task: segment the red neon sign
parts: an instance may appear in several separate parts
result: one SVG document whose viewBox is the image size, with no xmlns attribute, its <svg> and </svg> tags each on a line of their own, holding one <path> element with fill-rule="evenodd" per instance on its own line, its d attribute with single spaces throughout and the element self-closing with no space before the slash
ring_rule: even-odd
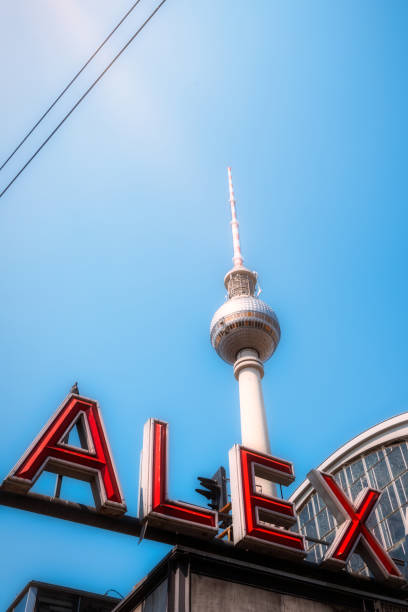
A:
<svg viewBox="0 0 408 612">
<path fill-rule="evenodd" d="M 275 483 L 287 485 L 294 481 L 293 465 L 289 462 L 235 445 L 230 452 L 231 495 L 234 531 L 234 543 L 256 548 L 266 548 L 270 551 L 276 551 L 282 556 L 287 556 L 301 558 L 305 556 L 304 536 L 276 526 L 288 527 L 296 523 L 296 514 L 292 503 L 276 497 L 257 492 L 256 487 L 256 477 Z"/>
<path fill-rule="evenodd" d="M 186 531 L 213 537 L 217 533 L 218 527 L 217 513 L 211 510 L 183 502 L 170 500 L 168 494 L 168 424 L 155 419 L 151 419 L 145 424 L 141 469 L 139 509 L 141 518 L 163 526 L 173 526 L 180 523 Z"/>
<path fill-rule="evenodd" d="M 20 493 L 27 493 L 44 470 L 90 482 L 97 509 L 101 512 L 122 515 L 126 509 L 97 401 L 70 393 L 4 481 L 1 487 Z M 236 444 L 229 452 L 233 538 L 235 545 L 298 559 L 305 558 L 304 536 L 287 529 L 296 523 L 296 512 L 293 503 L 277 497 L 272 483 L 291 484 L 295 478 L 292 463 Z M 344 569 L 354 551 L 360 555 L 377 578 L 400 584 L 405 581 L 395 564 L 367 526 L 368 521 L 380 498 L 381 492 L 370 488 L 364 489 L 353 504 L 329 473 L 312 470 L 307 476 L 314 487 L 323 497 L 338 523 L 336 537 L 326 552 L 322 564 L 337 569 Z M 145 425 L 144 432 L 139 491 L 139 516 L 147 524 L 207 538 L 214 538 L 218 532 L 218 514 L 214 510 L 170 499 L 168 492 L 168 423 L 151 418 Z M 78 427 L 82 449 L 68 444 L 69 433 L 74 426 Z"/>
<path fill-rule="evenodd" d="M 326 552 L 322 563 L 328 567 L 343 568 L 349 560 L 353 552 L 357 552 L 364 560 L 374 575 L 380 579 L 390 581 L 402 581 L 403 577 L 389 555 L 384 549 L 367 526 L 367 522 L 379 500 L 381 492 L 375 489 L 367 488 L 362 491 L 353 504 L 347 497 L 344 492 L 337 484 L 333 476 L 327 473 L 313 470 L 307 476 L 314 487 L 321 495 L 336 518 L 339 524 L 335 538 L 331 545 Z"/>
<path fill-rule="evenodd" d="M 6 489 L 27 493 L 44 470 L 90 482 L 97 509 L 112 514 L 122 514 L 127 510 L 124 502 L 98 405 L 96 401 L 70 393 L 4 481 L 3 485 Z M 77 448 L 66 443 L 67 436 L 74 425 L 78 426 L 82 443 L 86 448 Z"/>
</svg>

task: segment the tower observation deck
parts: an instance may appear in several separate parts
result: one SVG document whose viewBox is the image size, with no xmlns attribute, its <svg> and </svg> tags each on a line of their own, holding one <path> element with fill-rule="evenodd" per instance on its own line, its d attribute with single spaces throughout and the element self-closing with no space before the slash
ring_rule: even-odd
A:
<svg viewBox="0 0 408 612">
<path fill-rule="evenodd" d="M 234 366 L 234 374 L 239 384 L 242 445 L 261 452 L 270 453 L 270 447 L 261 380 L 264 374 L 263 363 L 272 356 L 280 340 L 280 327 L 276 316 L 270 306 L 256 296 L 257 274 L 244 266 L 241 252 L 239 230 L 234 192 L 232 183 L 231 168 L 228 168 L 229 200 L 231 211 L 231 223 L 233 242 L 233 268 L 225 275 L 224 284 L 228 293 L 228 299 L 214 314 L 210 327 L 210 338 L 213 347 L 221 358 Z"/>
</svg>

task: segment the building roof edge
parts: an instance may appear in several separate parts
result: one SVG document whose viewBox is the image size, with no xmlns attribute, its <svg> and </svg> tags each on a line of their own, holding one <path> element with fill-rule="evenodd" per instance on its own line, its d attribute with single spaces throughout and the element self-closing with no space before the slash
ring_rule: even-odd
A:
<svg viewBox="0 0 408 612">
<path fill-rule="evenodd" d="M 408 439 L 408 411 L 384 420 L 359 434 L 340 447 L 319 465 L 317 469 L 323 471 L 331 472 L 352 460 L 359 455 L 367 452 L 383 444 L 388 444 L 394 440 L 403 439 Z M 297 506 L 301 504 L 312 492 L 313 488 L 307 477 L 296 489 L 291 495 L 289 500 Z"/>
</svg>

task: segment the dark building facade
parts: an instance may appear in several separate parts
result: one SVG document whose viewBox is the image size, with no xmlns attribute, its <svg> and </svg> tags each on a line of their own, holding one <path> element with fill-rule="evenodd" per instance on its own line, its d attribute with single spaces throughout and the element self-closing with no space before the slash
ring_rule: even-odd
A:
<svg viewBox="0 0 408 612">
<path fill-rule="evenodd" d="M 218 554 L 177 545 L 127 596 L 121 599 L 33 581 L 27 585 L 5 612 L 401 612 L 408 609 L 408 593 L 404 590 L 391 588 L 365 577 L 352 575 L 347 572 L 332 572 L 322 569 L 310 562 L 291 562 L 232 548 L 227 554 Z"/>
<path fill-rule="evenodd" d="M 324 571 L 311 563 L 293 563 L 243 551 L 234 551 L 233 557 L 200 552 L 182 547 L 175 547 L 133 590 L 114 608 L 114 612 L 305 612 L 398 612 L 408 609 L 406 592 L 387 588 L 369 579 L 351 576 L 346 572 L 334 572 Z"/>
</svg>

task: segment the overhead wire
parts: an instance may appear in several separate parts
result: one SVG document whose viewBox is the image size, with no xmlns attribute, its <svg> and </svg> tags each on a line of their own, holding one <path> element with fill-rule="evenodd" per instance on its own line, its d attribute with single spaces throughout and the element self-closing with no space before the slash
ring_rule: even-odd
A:
<svg viewBox="0 0 408 612">
<path fill-rule="evenodd" d="M 109 40 L 121 25 L 132 12 L 140 2 L 142 0 L 137 0 L 134 3 L 108 35 L 83 65 L 80 69 L 66 86 L 46 110 L 30 130 L 26 134 L 16 147 L 3 163 L 0 167 L 0 172 L 20 148 L 29 137 L 57 103 L 81 74 L 90 63 Z"/>
<path fill-rule="evenodd" d="M 85 92 L 63 118 L 49 135 L 36 150 L 28 160 L 14 176 L 6 186 L 0 193 L 0 198 L 2 197 L 38 154 L 54 135 L 69 117 L 106 73 L 116 61 L 133 41 L 150 21 L 167 0 L 161 0 L 161 1 L 143 23 L 105 68 Z"/>
</svg>

